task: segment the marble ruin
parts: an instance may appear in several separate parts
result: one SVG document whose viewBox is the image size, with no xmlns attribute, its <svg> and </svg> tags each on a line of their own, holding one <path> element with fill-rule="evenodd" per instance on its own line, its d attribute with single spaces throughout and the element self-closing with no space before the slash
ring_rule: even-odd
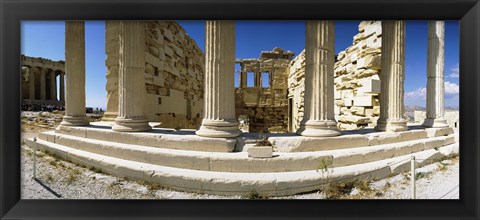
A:
<svg viewBox="0 0 480 220">
<path fill-rule="evenodd" d="M 226 195 L 245 195 L 253 191 L 262 196 L 282 196 L 322 189 L 325 184 L 356 179 L 379 179 L 410 170 L 410 156 L 422 158 L 416 166 L 423 166 L 446 157 L 458 155 L 458 132 L 447 126 L 443 100 L 443 43 L 444 21 L 428 21 L 428 80 L 426 116 L 422 124 L 408 125 L 404 115 L 405 21 L 361 22 L 354 44 L 335 58 L 334 49 L 334 21 L 306 21 L 306 50 L 292 60 L 293 54 L 278 48 L 261 54 L 259 59 L 235 60 L 235 21 L 205 21 L 205 57 L 175 21 L 106 21 L 106 31 L 108 112 L 102 122 L 87 122 L 85 115 L 85 33 L 83 21 L 66 21 L 66 51 L 65 72 L 69 74 L 66 81 L 65 114 L 62 122 L 55 130 L 39 133 L 37 142 L 28 138 L 27 144 L 55 154 L 61 158 L 114 175 L 131 179 L 157 183 L 163 187 L 192 192 Z M 239 129 L 238 118 L 242 113 L 251 117 L 251 130 L 265 133 L 243 132 Z M 235 61 L 241 65 L 239 89 L 234 86 Z M 262 88 L 262 73 L 268 73 L 269 88 Z M 252 87 L 246 85 L 249 72 L 253 72 L 254 83 Z M 290 132 L 286 134 L 270 134 L 278 129 Z M 343 132 L 342 128 L 360 129 Z M 152 121 L 161 121 L 160 126 L 156 126 Z"/>
<path fill-rule="evenodd" d="M 63 106 L 65 101 L 65 88 L 64 84 L 65 76 L 65 61 L 53 61 L 48 59 L 31 57 L 21 55 L 22 71 L 21 70 L 22 78 L 21 76 L 22 104 L 27 105 L 35 105 L 40 106 L 42 105 Z M 60 94 L 56 94 L 58 89 Z"/>
<path fill-rule="evenodd" d="M 146 120 L 160 122 L 162 127 L 171 128 L 189 128 L 196 129 L 200 125 L 203 112 L 204 74 L 205 70 L 204 55 L 193 39 L 186 35 L 185 30 L 174 21 L 149 21 L 145 26 L 143 35 L 135 38 L 144 38 L 142 42 L 144 55 L 144 64 L 137 63 L 142 66 L 145 76 L 145 101 L 143 102 Z M 104 121 L 114 121 L 118 114 L 119 92 L 119 67 L 120 54 L 119 21 L 106 21 L 106 42 L 105 49 L 107 56 L 106 62 L 107 70 L 107 83 L 106 87 L 107 93 L 107 108 L 103 118 Z"/>
<path fill-rule="evenodd" d="M 237 117 L 246 116 L 248 120 L 249 131 L 262 133 L 273 132 L 288 132 L 288 98 L 287 100 L 288 88 L 287 80 L 288 74 L 288 66 L 294 55 L 292 51 L 285 51 L 280 48 L 274 48 L 273 51 L 262 51 L 258 59 L 237 59 L 236 62 L 240 64 L 241 69 L 237 70 L 239 86 L 235 90 L 235 110 Z M 252 81 L 252 85 L 247 84 Z"/>
</svg>

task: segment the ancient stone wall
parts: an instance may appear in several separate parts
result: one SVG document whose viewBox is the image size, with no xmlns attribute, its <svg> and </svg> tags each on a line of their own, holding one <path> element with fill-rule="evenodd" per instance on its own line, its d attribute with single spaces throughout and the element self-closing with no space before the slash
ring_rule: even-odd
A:
<svg viewBox="0 0 480 220">
<path fill-rule="evenodd" d="M 193 39 L 188 36 L 183 28 L 177 23 L 173 21 L 150 21 L 145 23 L 145 63 L 146 105 L 146 115 L 149 121 L 157 121 L 161 122 L 161 127 L 176 128 L 188 128 L 197 129 L 201 122 L 203 107 L 203 100 L 204 60 L 204 55 Z M 117 85 L 118 81 L 118 34 L 115 34 L 118 27 L 118 22 L 112 21 L 107 21 L 106 27 L 107 79 L 107 113 L 114 112 L 110 118 L 114 118 L 117 111 L 118 101 Z"/>
<path fill-rule="evenodd" d="M 290 115 L 289 119 L 290 123 L 290 132 L 294 132 L 300 127 L 300 123 L 303 118 L 304 108 L 304 97 L 305 85 L 304 81 L 305 67 L 305 50 L 303 50 L 296 58 L 291 61 L 289 65 L 288 85 L 288 98 L 290 103 L 289 110 Z"/>
<path fill-rule="evenodd" d="M 294 54 L 289 51 L 285 51 L 279 48 L 274 48 L 273 51 L 262 51 L 259 59 L 237 59 L 236 62 L 240 64 L 241 68 L 239 76 L 240 87 L 235 89 L 235 94 L 236 116 L 248 116 L 248 127 L 250 132 L 287 132 L 288 124 L 288 102 L 287 98 L 288 88 L 287 80 L 288 72 L 288 65 Z M 248 85 L 247 80 L 253 81 L 253 85 Z M 254 78 L 248 80 L 248 74 Z M 268 82 L 262 82 L 268 79 Z"/>
<path fill-rule="evenodd" d="M 380 87 L 380 80 L 379 76 L 381 65 L 381 38 L 382 30 L 380 21 L 364 21 L 359 24 L 359 33 L 353 37 L 353 45 L 338 54 L 334 72 L 335 78 L 335 112 L 340 129 L 357 129 L 375 125 L 380 113 L 379 99 Z"/>
<path fill-rule="evenodd" d="M 357 129 L 375 125 L 379 115 L 379 103 L 378 96 L 380 92 L 380 80 L 379 76 L 381 59 L 381 22 L 377 21 L 364 21 L 359 24 L 359 33 L 353 37 L 353 45 L 342 51 L 337 55 L 334 68 L 335 84 L 335 115 L 339 128 L 343 130 Z M 303 50 L 289 65 L 290 70 L 288 79 L 289 89 L 289 96 L 292 100 L 292 104 L 291 108 L 292 112 L 292 131 L 298 129 L 303 116 L 304 75 L 305 67 L 305 54 Z"/>
</svg>

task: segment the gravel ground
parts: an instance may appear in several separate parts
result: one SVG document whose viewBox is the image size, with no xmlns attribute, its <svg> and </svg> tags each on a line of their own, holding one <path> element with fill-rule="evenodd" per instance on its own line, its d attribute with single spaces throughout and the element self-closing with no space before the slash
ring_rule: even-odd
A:
<svg viewBox="0 0 480 220">
<path fill-rule="evenodd" d="M 253 192 L 242 196 L 221 196 L 191 193 L 175 191 L 163 188 L 157 185 L 115 177 L 82 167 L 56 158 L 42 152 L 37 152 L 37 169 L 36 173 L 37 179 L 33 179 L 33 150 L 29 147 L 22 144 L 22 191 L 21 195 L 22 199 L 229 199 L 258 198 Z M 326 186 L 324 190 L 292 196 L 280 197 L 270 197 L 270 199 L 397 199 L 410 199 L 410 173 L 404 173 L 374 182 L 366 181 L 353 182 L 332 186 Z M 459 161 L 457 157 L 429 165 L 425 167 L 417 169 L 417 175 L 416 190 L 418 199 L 458 199 L 459 167 Z M 24 133 L 22 137 L 33 137 L 36 133 Z"/>
</svg>

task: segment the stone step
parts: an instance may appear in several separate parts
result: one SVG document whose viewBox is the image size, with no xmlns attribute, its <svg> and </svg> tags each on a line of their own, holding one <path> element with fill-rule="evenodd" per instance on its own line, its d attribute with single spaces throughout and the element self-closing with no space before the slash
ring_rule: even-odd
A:
<svg viewBox="0 0 480 220">
<path fill-rule="evenodd" d="M 268 139 L 278 152 L 307 152 L 327 150 L 352 148 L 388 144 L 416 140 L 449 135 L 454 133 L 452 128 L 424 128 L 420 126 L 410 126 L 408 131 L 394 132 L 377 132 L 372 129 L 366 129 L 351 131 L 342 131 L 342 136 L 332 137 L 313 137 L 291 136 L 281 135 L 269 137 Z"/>
<path fill-rule="evenodd" d="M 253 190 L 262 196 L 283 196 L 312 191 L 320 189 L 325 183 L 334 183 L 354 179 L 381 179 L 391 175 L 393 170 L 398 172 L 398 167 L 391 167 L 399 164 L 409 156 L 398 157 L 362 164 L 317 170 L 268 173 L 239 173 L 195 170 L 170 167 L 132 161 L 75 149 L 43 140 L 37 140 L 37 148 L 52 153 L 65 160 L 82 165 L 95 168 L 111 175 L 149 182 L 157 183 L 164 187 L 191 192 L 224 195 L 249 195 Z M 412 154 L 428 158 L 436 158 L 448 156 L 458 153 L 458 144 L 453 144 L 441 148 L 438 150 L 434 149 Z M 27 139 L 27 145 L 33 146 L 34 142 Z"/>
<path fill-rule="evenodd" d="M 355 131 L 343 131 L 341 136 L 335 137 L 313 138 L 300 136 L 293 134 L 268 134 L 246 133 L 237 138 L 210 138 L 200 137 L 195 134 L 194 130 L 182 130 L 178 131 L 171 129 L 155 128 L 151 131 L 147 132 L 116 132 L 111 129 L 111 124 L 95 122 L 88 126 L 80 127 L 62 126 L 58 126 L 55 132 L 57 133 L 92 139 L 121 143 L 154 147 L 184 150 L 215 152 L 223 152 L 242 151 L 243 147 L 248 143 L 255 143 L 262 136 L 267 137 L 269 141 L 274 147 L 274 151 L 281 152 L 308 152 L 341 149 L 371 146 L 402 142 L 427 138 L 445 136 L 453 133 L 452 128 L 423 128 L 419 126 L 411 126 L 409 131 L 395 132 L 376 132 L 371 129 L 367 129 Z"/>
<path fill-rule="evenodd" d="M 301 152 L 289 153 L 275 152 L 273 158 L 254 158 L 248 157 L 248 152 L 232 152 L 228 153 L 220 152 L 208 152 L 166 149 L 155 147 L 148 147 L 139 145 L 125 144 L 92 139 L 56 133 L 54 131 L 39 133 L 39 139 L 84 151 L 129 160 L 158 165 L 181 168 L 199 170 L 226 172 L 243 172 L 247 173 L 262 172 L 284 172 L 308 170 L 317 170 L 326 167 L 339 167 L 375 161 L 395 157 L 444 146 L 454 142 L 454 138 L 452 135 L 397 143 L 346 149 L 309 152 Z"/>
</svg>

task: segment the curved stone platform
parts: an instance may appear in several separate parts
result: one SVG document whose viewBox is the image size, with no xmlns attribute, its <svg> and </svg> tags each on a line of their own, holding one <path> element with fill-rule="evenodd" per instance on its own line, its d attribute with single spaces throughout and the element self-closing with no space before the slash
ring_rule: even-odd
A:
<svg viewBox="0 0 480 220">
<path fill-rule="evenodd" d="M 144 133 L 112 133 L 126 138 L 114 142 L 94 138 L 98 130 L 109 133 L 108 128 L 100 128 L 96 125 L 85 127 L 70 127 L 67 132 L 61 127 L 55 131 L 40 133 L 37 147 L 55 154 L 64 159 L 90 167 L 94 167 L 110 174 L 135 179 L 159 183 L 163 186 L 186 191 L 227 195 L 246 195 L 253 189 L 263 196 L 275 196 L 288 195 L 320 189 L 322 184 L 356 178 L 383 178 L 393 173 L 398 173 L 409 169 L 409 159 L 412 154 L 423 159 L 429 158 L 437 160 L 458 153 L 458 147 L 453 133 L 436 131 L 428 133 L 424 138 L 406 141 L 398 138 L 385 138 L 397 133 L 390 133 L 386 136 L 379 133 L 364 136 L 377 136 L 376 140 L 385 140 L 375 145 L 340 149 L 322 150 L 307 152 L 274 152 L 273 158 L 249 158 L 247 152 L 208 152 L 196 150 L 186 150 L 163 148 L 158 144 L 148 146 L 150 134 Z M 254 134 L 246 134 L 238 139 L 225 139 L 219 141 L 232 141 L 236 144 L 243 144 L 242 149 L 251 147 Z M 297 138 L 294 136 L 282 137 L 274 134 L 272 139 L 287 138 Z M 136 136 L 136 143 L 120 143 L 124 141 L 135 142 L 128 136 Z M 34 145 L 33 140 L 26 140 L 29 147 Z M 102 137 L 108 139 L 116 136 Z M 400 142 L 389 143 L 395 140 Z"/>
</svg>

